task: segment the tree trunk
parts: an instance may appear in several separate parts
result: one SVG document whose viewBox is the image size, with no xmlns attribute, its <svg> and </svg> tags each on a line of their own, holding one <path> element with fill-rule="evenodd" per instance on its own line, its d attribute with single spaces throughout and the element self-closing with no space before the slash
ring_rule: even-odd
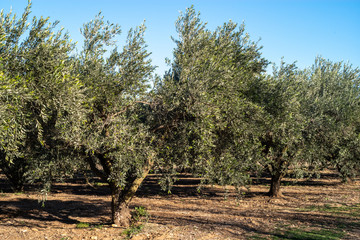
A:
<svg viewBox="0 0 360 240">
<path fill-rule="evenodd" d="M 111 188 L 112 196 L 111 211 L 112 209 L 112 222 L 118 226 L 129 227 L 131 223 L 131 215 L 129 207 L 129 204 L 141 184 L 145 178 L 148 174 L 153 164 L 152 157 L 154 156 L 150 156 L 147 163 L 143 170 L 142 175 L 130 181 L 128 181 L 126 186 L 122 189 L 113 183 L 109 183 Z"/>
<path fill-rule="evenodd" d="M 112 186 L 112 200 L 111 204 L 112 218 L 112 223 L 118 225 L 116 226 L 128 227 L 130 226 L 131 220 L 131 215 L 128 203 L 125 201 L 124 197 L 119 188 L 115 188 L 115 190 Z"/>
<path fill-rule="evenodd" d="M 281 181 L 282 177 L 283 177 L 281 173 L 277 173 L 273 175 L 272 174 L 270 190 L 268 194 L 269 194 L 270 197 L 283 197 L 283 196 L 280 190 L 281 185 Z"/>
<path fill-rule="evenodd" d="M 271 167 L 271 185 L 270 190 L 268 194 L 271 197 L 283 197 L 283 196 L 280 190 L 282 177 L 283 178 L 285 176 L 287 171 L 288 171 L 289 163 L 282 158 L 287 150 L 287 145 L 282 151 L 281 156 L 276 159 L 275 163 Z"/>
</svg>

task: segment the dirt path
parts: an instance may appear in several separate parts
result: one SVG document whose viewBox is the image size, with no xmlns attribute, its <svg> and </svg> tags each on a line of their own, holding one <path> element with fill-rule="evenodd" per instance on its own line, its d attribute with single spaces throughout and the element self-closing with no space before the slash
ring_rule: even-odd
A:
<svg viewBox="0 0 360 240">
<path fill-rule="evenodd" d="M 114 227 L 109 224 L 110 218 L 110 199 L 106 186 L 99 186 L 96 190 L 82 183 L 68 183 L 56 184 L 52 193 L 47 196 L 47 201 L 43 207 L 38 203 L 39 195 L 32 193 L 15 194 L 6 191 L 0 194 L 0 239 L 63 239 L 123 239 L 127 237 L 134 239 L 297 239 L 295 234 L 323 234 L 323 236 L 338 236 L 344 239 L 360 239 L 360 186 L 359 181 L 352 184 L 342 184 L 337 180 L 330 177 L 325 179 L 294 183 L 290 179 L 284 182 L 283 192 L 286 198 L 280 199 L 271 199 L 265 195 L 267 190 L 266 179 L 260 184 L 252 186 L 242 199 L 237 199 L 233 190 L 224 191 L 221 187 L 206 187 L 199 193 L 196 188 L 198 180 L 188 176 L 179 181 L 170 195 L 162 193 L 155 183 L 157 179 L 149 178 L 142 188 L 137 197 L 132 201 L 132 207 L 141 206 L 145 207 L 149 216 L 146 223 L 138 223 L 131 229 L 125 229 Z M 79 222 L 86 223 L 85 228 L 79 228 Z"/>
</svg>

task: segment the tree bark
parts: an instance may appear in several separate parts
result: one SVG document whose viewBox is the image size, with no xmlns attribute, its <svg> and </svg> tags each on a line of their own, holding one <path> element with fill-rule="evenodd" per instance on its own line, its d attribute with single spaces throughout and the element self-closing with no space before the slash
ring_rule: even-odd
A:
<svg viewBox="0 0 360 240">
<path fill-rule="evenodd" d="M 153 164 L 152 156 L 150 156 L 148 160 L 147 164 L 144 168 L 142 174 L 138 177 L 128 182 L 124 189 L 122 189 L 114 183 L 110 182 L 109 184 L 111 189 L 112 195 L 111 209 L 112 211 L 112 222 L 118 226 L 125 227 L 129 227 L 131 223 L 131 215 L 129 207 L 129 204 L 140 186 L 143 181 L 148 174 Z"/>
<path fill-rule="evenodd" d="M 116 226 L 128 227 L 130 226 L 131 220 L 131 215 L 128 203 L 125 200 L 123 195 L 121 191 L 118 187 L 112 187 L 112 200 L 111 204 L 112 218 L 112 223 L 118 225 Z"/>
<path fill-rule="evenodd" d="M 270 197 L 283 197 L 283 196 L 280 190 L 281 184 L 281 180 L 283 176 L 284 175 L 279 172 L 276 172 L 271 178 L 271 184 L 269 193 L 268 193 Z"/>
</svg>

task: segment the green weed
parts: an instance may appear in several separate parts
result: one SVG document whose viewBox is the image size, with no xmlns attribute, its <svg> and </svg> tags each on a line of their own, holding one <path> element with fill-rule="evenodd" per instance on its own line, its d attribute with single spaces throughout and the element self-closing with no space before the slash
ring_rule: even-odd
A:
<svg viewBox="0 0 360 240">
<path fill-rule="evenodd" d="M 130 227 L 123 231 L 123 233 L 126 237 L 126 239 L 130 239 L 134 236 L 141 232 L 145 225 L 144 223 L 140 224 L 136 224 L 139 222 L 147 222 L 149 218 L 149 215 L 145 207 L 141 206 L 137 207 L 135 207 L 135 209 L 132 215 L 133 221 L 132 225 Z"/>
<path fill-rule="evenodd" d="M 137 207 L 135 207 L 135 210 L 133 214 L 133 219 L 136 221 L 148 221 L 149 215 L 145 207 L 141 206 Z"/>
<path fill-rule="evenodd" d="M 103 227 L 103 225 L 101 224 L 92 224 L 83 222 L 79 222 L 76 226 L 76 228 L 90 228 L 90 230 L 98 229 L 102 229 Z"/>
<path fill-rule="evenodd" d="M 90 226 L 90 224 L 89 223 L 79 222 L 76 226 L 76 228 L 89 228 Z"/>
<path fill-rule="evenodd" d="M 345 205 L 341 206 L 336 206 L 334 207 L 329 204 L 325 204 L 322 206 L 316 206 L 314 205 L 299 209 L 298 210 L 303 212 L 312 211 L 326 212 L 341 215 L 346 215 L 356 217 L 360 217 L 360 204 L 351 205 L 349 206 Z"/>
<path fill-rule="evenodd" d="M 300 229 L 296 228 L 298 229 L 289 229 L 282 233 L 277 233 L 271 238 L 274 240 L 285 240 L 289 239 L 294 240 L 338 240 L 344 237 L 344 233 L 339 231 L 328 230 L 324 229 L 316 230 L 305 231 L 304 229 Z"/>
<path fill-rule="evenodd" d="M 141 225 L 131 225 L 130 227 L 123 231 L 123 233 L 126 237 L 126 239 L 130 239 L 134 236 L 141 232 L 144 227 L 144 224 L 139 224 Z"/>
<path fill-rule="evenodd" d="M 94 186 L 98 187 L 102 186 L 106 186 L 109 184 L 106 183 L 100 182 L 96 182 L 95 181 Z"/>
<path fill-rule="evenodd" d="M 246 239 L 259 240 L 267 240 L 268 238 L 267 237 L 263 237 L 257 234 L 257 235 L 250 236 Z"/>
<path fill-rule="evenodd" d="M 102 229 L 103 227 L 103 225 L 101 224 L 97 224 L 99 225 L 93 225 L 89 226 L 91 227 L 91 230 L 98 229 Z"/>
</svg>

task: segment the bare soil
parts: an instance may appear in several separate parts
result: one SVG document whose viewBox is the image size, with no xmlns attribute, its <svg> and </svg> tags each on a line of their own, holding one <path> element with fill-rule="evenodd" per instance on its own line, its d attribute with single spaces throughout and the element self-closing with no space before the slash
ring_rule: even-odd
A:
<svg viewBox="0 0 360 240">
<path fill-rule="evenodd" d="M 137 239 L 222 239 L 285 239 L 283 233 L 290 229 L 299 229 L 304 232 L 319 229 L 341 232 L 343 239 L 360 239 L 360 182 L 356 181 L 350 184 L 341 183 L 333 173 L 324 173 L 321 179 L 304 180 L 284 179 L 282 189 L 284 197 L 276 199 L 266 196 L 269 186 L 269 178 L 254 180 L 254 185 L 239 198 L 232 187 L 207 186 L 198 192 L 199 180 L 188 175 L 180 176 L 180 180 L 175 185 L 171 194 L 164 193 L 158 186 L 156 176 L 149 176 L 132 202 L 131 207 L 144 206 L 147 210 L 149 217 L 146 221 L 135 223 L 132 229 L 125 229 L 110 225 L 110 197 L 107 187 L 99 184 L 96 188 L 87 185 L 83 179 L 74 180 L 66 183 L 56 183 L 48 196 L 44 206 L 39 202 L 41 196 L 36 192 L 29 189 L 24 193 L 12 193 L 4 177 L 0 177 L 0 240 L 29 239 L 55 239 L 59 240 L 74 239 L 124 239 L 128 238 Z M 90 227 L 78 228 L 80 222 L 87 223 Z M 286 239 L 301 239 L 290 237 Z"/>
</svg>

